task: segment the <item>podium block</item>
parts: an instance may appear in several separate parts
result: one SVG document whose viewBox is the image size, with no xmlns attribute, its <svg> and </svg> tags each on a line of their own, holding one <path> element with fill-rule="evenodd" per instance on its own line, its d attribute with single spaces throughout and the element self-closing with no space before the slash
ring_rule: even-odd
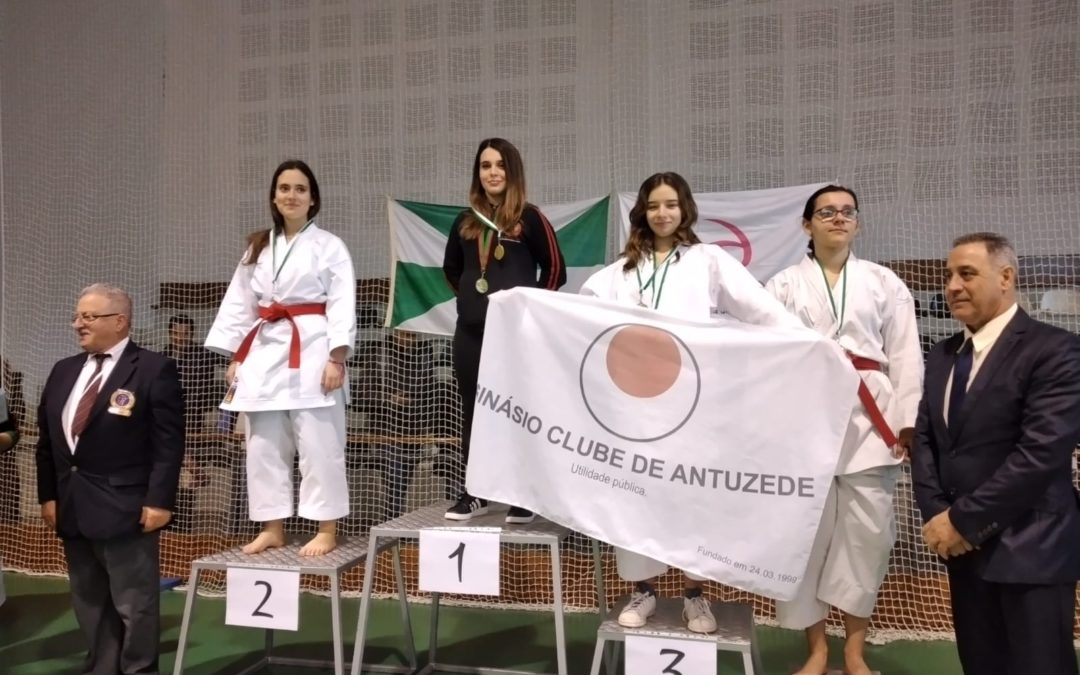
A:
<svg viewBox="0 0 1080 675">
<path fill-rule="evenodd" d="M 763 675 L 755 634 L 755 627 L 752 607 L 744 603 L 715 602 L 710 606 L 717 621 L 717 632 L 710 634 L 702 634 L 689 631 L 682 617 L 683 602 L 682 598 L 658 598 L 656 610 L 643 628 L 628 628 L 618 624 L 618 615 L 629 601 L 630 596 L 624 596 L 617 600 L 598 630 L 591 675 L 599 675 L 602 665 L 606 662 L 608 675 L 614 675 L 617 669 L 620 647 L 628 635 L 671 639 L 714 642 L 718 651 L 733 651 L 742 653 L 744 672 L 748 675 Z"/>
<path fill-rule="evenodd" d="M 271 665 L 282 665 L 333 669 L 335 675 L 343 675 L 347 667 L 344 656 L 343 637 L 341 621 L 341 578 L 343 574 L 363 561 L 369 555 L 376 556 L 380 549 L 370 545 L 367 537 L 340 539 L 336 549 L 325 556 L 301 556 L 299 551 L 303 544 L 303 540 L 292 540 L 284 547 L 270 549 L 254 555 L 246 554 L 238 547 L 198 559 L 193 561 L 173 674 L 182 675 L 191 618 L 193 614 L 200 576 L 204 571 L 237 568 L 298 571 L 302 575 L 326 576 L 330 583 L 333 660 L 302 659 L 278 657 L 273 654 L 274 631 L 267 628 L 264 651 L 254 663 L 238 672 L 237 675 L 248 675 Z M 416 668 L 416 657 L 414 651 L 408 651 L 410 666 L 363 665 L 367 671 L 399 673 L 413 672 Z M 403 586 L 398 586 L 406 619 L 408 610 Z M 394 557 L 395 570 L 400 580 L 400 559 L 395 548 Z"/>
<path fill-rule="evenodd" d="M 559 545 L 570 533 L 568 529 L 540 518 L 529 524 L 508 525 L 504 521 L 506 510 L 501 510 L 473 518 L 464 523 L 447 520 L 444 515 L 451 503 L 446 502 L 422 508 L 372 528 L 369 535 L 369 551 L 356 635 L 352 668 L 354 673 L 358 672 L 362 661 L 377 547 L 390 545 L 396 553 L 401 541 L 407 539 L 419 540 L 421 530 L 433 528 L 498 528 L 501 543 L 541 545 L 549 548 L 551 560 L 557 668 L 558 675 L 567 675 L 562 590 L 561 565 Z M 432 593 L 430 644 L 425 665 L 418 671 L 420 675 L 436 672 L 465 673 L 519 673 L 533 675 L 528 671 L 440 663 L 437 658 L 439 607 L 440 593 Z M 403 629 L 407 649 L 415 651 L 411 626 L 408 622 L 407 612 L 403 612 Z M 395 566 L 400 597 L 405 598 L 400 566 Z M 602 607 L 605 603 L 600 590 Z"/>
</svg>

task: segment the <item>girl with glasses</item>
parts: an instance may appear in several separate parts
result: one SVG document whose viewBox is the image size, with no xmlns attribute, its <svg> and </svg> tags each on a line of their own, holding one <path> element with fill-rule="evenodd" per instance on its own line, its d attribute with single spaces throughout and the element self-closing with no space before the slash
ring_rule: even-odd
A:
<svg viewBox="0 0 1080 675">
<path fill-rule="evenodd" d="M 837 341 L 861 373 L 860 400 L 849 423 L 839 462 L 803 581 L 794 600 L 776 602 L 779 625 L 806 631 L 810 655 L 798 675 L 819 675 L 828 670 L 825 622 L 831 605 L 842 610 L 845 625 L 844 672 L 853 675 L 871 675 L 863 655 L 867 627 L 894 543 L 893 494 L 900 463 L 910 447 L 921 390 L 923 366 L 912 293 L 890 269 L 856 257 L 850 247 L 860 228 L 857 197 L 851 189 L 829 184 L 813 193 L 805 204 L 801 226 L 809 239 L 808 254 L 801 262 L 776 274 L 765 287 L 806 326 Z"/>
</svg>

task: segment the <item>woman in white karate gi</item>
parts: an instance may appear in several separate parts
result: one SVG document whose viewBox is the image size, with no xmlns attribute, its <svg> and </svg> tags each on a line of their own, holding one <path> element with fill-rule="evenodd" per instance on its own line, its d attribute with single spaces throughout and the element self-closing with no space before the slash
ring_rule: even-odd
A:
<svg viewBox="0 0 1080 675">
<path fill-rule="evenodd" d="M 617 302 L 650 308 L 666 315 L 694 321 L 708 321 L 723 313 L 750 324 L 796 327 L 801 325 L 775 301 L 743 266 L 718 246 L 702 244 L 692 228 L 697 219 L 698 211 L 688 184 L 679 174 L 669 172 L 652 175 L 640 187 L 636 202 L 630 213 L 630 233 L 624 252 L 617 261 L 592 275 L 581 288 L 581 293 Z M 618 618 L 620 625 L 641 628 L 656 609 L 655 579 L 669 570 L 666 564 L 616 546 L 617 567 L 621 578 L 636 582 L 636 590 Z M 684 614 L 689 631 L 709 634 L 716 630 L 716 622 L 706 598 L 702 595 L 703 579 L 685 573 Z"/>
<path fill-rule="evenodd" d="M 318 533 L 299 550 L 304 555 L 323 555 L 336 547 L 336 520 L 350 513 L 345 468 L 345 363 L 353 347 L 356 334 L 354 269 L 349 253 L 341 239 L 313 223 L 321 204 L 318 184 L 311 169 L 301 160 L 288 160 L 278 167 L 271 182 L 270 201 L 273 228 L 252 234 L 247 251 L 235 272 L 204 346 L 232 358 L 227 373 L 229 389 L 221 409 L 246 413 L 247 472 L 250 518 L 264 524 L 261 533 L 242 549 L 249 554 L 285 544 L 283 520 L 293 514 L 292 465 L 297 450 L 301 476 L 297 514 L 319 522 Z"/>
<path fill-rule="evenodd" d="M 853 190 L 837 186 L 827 186 L 816 191 L 806 202 L 801 227 L 810 238 L 810 252 L 801 262 L 776 274 L 765 287 L 808 327 L 836 340 L 849 356 L 865 383 L 846 433 L 836 474 L 802 583 L 794 600 L 776 603 L 780 626 L 806 630 L 810 656 L 798 674 L 819 675 L 827 670 L 826 618 L 831 605 L 843 611 L 846 636 L 844 651 L 845 674 L 870 675 L 863 656 L 866 631 L 894 542 L 893 495 L 900 464 L 909 449 L 922 388 L 923 362 L 911 292 L 890 269 L 855 257 L 850 246 L 859 229 L 858 202 Z"/>
</svg>

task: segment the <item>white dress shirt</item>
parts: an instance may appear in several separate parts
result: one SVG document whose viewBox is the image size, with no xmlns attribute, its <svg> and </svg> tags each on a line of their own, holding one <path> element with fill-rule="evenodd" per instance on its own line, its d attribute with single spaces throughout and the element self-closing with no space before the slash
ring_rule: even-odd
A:
<svg viewBox="0 0 1080 675">
<path fill-rule="evenodd" d="M 79 401 L 91 379 L 96 368 L 96 363 L 93 353 L 88 353 L 82 369 L 70 393 L 62 413 L 62 424 L 65 436 L 74 455 L 77 439 L 72 436 L 71 430 Z M 131 339 L 126 337 L 109 349 L 102 353 L 110 355 L 103 361 L 100 384 L 103 386 L 108 379 L 119 358 Z"/>
<path fill-rule="evenodd" d="M 968 391 L 987 355 L 1005 328 L 1015 315 L 1019 306 L 1014 302 L 1006 311 L 989 321 L 974 334 L 965 325 L 964 332 L 965 340 L 972 339 L 972 365 L 967 382 L 965 392 Z M 948 425 L 948 412 L 954 374 L 950 372 L 946 387 L 944 398 L 944 418 Z"/>
</svg>

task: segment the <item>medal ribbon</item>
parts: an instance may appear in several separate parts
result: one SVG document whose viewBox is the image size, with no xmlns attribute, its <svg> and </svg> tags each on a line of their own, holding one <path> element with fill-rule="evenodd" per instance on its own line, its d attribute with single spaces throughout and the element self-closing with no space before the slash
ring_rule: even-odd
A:
<svg viewBox="0 0 1080 675">
<path fill-rule="evenodd" d="M 489 230 L 484 230 L 477 238 L 477 248 L 480 270 L 480 278 L 483 279 L 486 277 L 486 271 L 492 252 L 492 245 L 494 238 Z"/>
<path fill-rule="evenodd" d="M 486 279 L 486 271 L 491 255 L 493 248 L 491 245 L 493 240 L 492 233 L 494 232 L 501 242 L 501 232 L 495 223 L 474 208 L 470 208 L 473 214 L 486 228 L 477 239 L 478 256 L 480 268 L 480 279 Z"/>
<path fill-rule="evenodd" d="M 657 257 L 654 252 L 653 257 L 654 269 L 648 281 L 643 284 L 640 272 L 640 268 L 636 268 L 635 270 L 639 287 L 639 299 L 644 306 L 644 295 L 645 291 L 654 286 L 656 276 L 660 269 L 656 261 Z M 662 266 L 664 270 L 653 297 L 653 309 L 657 309 L 660 301 L 668 270 L 672 259 L 676 257 L 674 249 L 667 256 Z"/>
<path fill-rule="evenodd" d="M 819 260 L 815 259 L 822 273 L 826 291 L 829 299 L 833 314 L 837 321 L 836 335 L 839 336 L 843 321 L 846 309 L 846 283 L 847 279 L 846 268 L 846 261 L 841 271 L 842 285 L 842 294 L 840 308 L 838 313 L 834 296 L 830 286 L 828 280 L 824 267 Z"/>
<path fill-rule="evenodd" d="M 277 231 L 273 233 L 271 238 L 272 258 L 272 268 L 274 272 L 273 282 L 277 282 L 278 278 L 294 247 L 296 240 L 302 233 L 308 229 L 314 220 L 309 220 L 299 231 L 286 252 L 279 267 L 276 260 L 277 258 L 276 253 L 278 236 Z"/>
<path fill-rule="evenodd" d="M 471 208 L 471 210 L 474 215 L 480 222 L 493 231 L 497 233 L 501 233 L 496 223 L 491 220 L 475 208 Z"/>
</svg>

